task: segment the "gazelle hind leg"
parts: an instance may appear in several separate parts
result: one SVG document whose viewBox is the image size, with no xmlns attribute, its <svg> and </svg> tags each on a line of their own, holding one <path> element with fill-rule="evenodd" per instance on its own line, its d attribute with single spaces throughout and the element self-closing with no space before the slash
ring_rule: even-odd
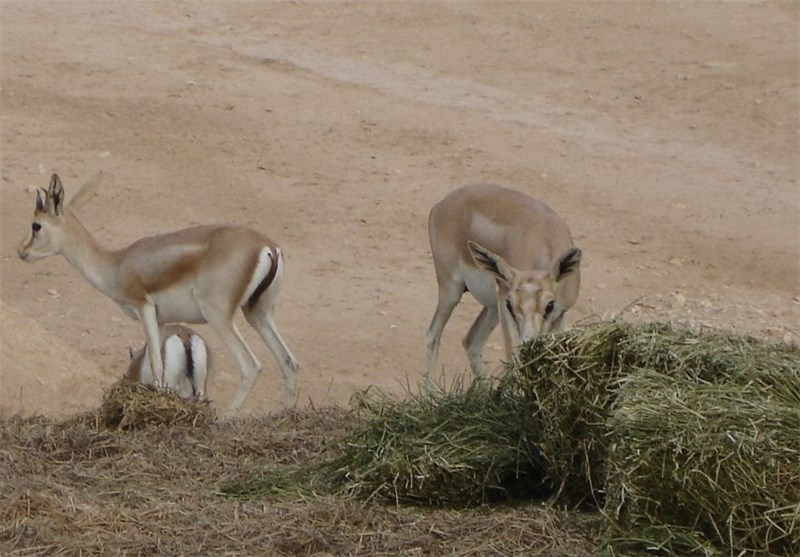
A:
<svg viewBox="0 0 800 557">
<path fill-rule="evenodd" d="M 441 336 L 445 326 L 451 316 L 454 309 L 460 300 L 464 291 L 464 283 L 452 282 L 439 288 L 439 295 L 436 309 L 430 325 L 427 332 L 427 365 L 426 369 L 425 380 L 428 385 L 432 384 L 434 379 L 436 363 L 440 346 Z"/>
<path fill-rule="evenodd" d="M 243 309 L 247 321 L 259 334 L 276 359 L 283 375 L 286 393 L 283 406 L 288 409 L 295 408 L 297 401 L 297 391 L 296 376 L 300 367 L 299 363 L 288 347 L 278 331 L 273 319 L 271 308 L 264 309 L 261 305 L 253 309 Z"/>
<path fill-rule="evenodd" d="M 236 413 L 247 398 L 255 385 L 262 368 L 261 364 L 254 355 L 233 322 L 231 317 L 218 315 L 212 311 L 204 310 L 203 314 L 209 324 L 226 346 L 234 357 L 239 368 L 241 377 L 239 386 L 237 391 L 225 412 L 226 417 Z"/>
<path fill-rule="evenodd" d="M 256 330 L 276 359 L 283 375 L 286 393 L 284 401 L 284 408 L 294 408 L 297 401 L 297 394 L 296 375 L 299 369 L 299 363 L 287 346 L 278 331 L 273 319 L 273 308 L 283 282 L 284 272 L 283 260 L 281 256 L 273 281 L 253 306 L 243 305 L 242 310 L 248 323 Z"/>
<path fill-rule="evenodd" d="M 467 353 L 473 373 L 476 377 L 481 378 L 485 377 L 487 373 L 486 369 L 486 365 L 483 358 L 483 348 L 490 335 L 499 322 L 498 311 L 496 307 L 484 307 L 469 330 L 462 343 Z"/>
</svg>

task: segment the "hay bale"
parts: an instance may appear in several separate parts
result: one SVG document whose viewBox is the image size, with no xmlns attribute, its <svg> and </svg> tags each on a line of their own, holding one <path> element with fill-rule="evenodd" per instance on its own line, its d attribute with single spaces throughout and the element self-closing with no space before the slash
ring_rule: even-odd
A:
<svg viewBox="0 0 800 557">
<path fill-rule="evenodd" d="M 466 388 L 458 384 L 449 391 L 429 392 L 404 401 L 395 401 L 383 396 L 371 397 L 362 394 L 357 401 L 367 421 L 341 444 L 342 456 L 327 464 L 332 481 L 346 493 L 365 498 L 375 497 L 399 503 L 465 507 L 495 500 L 519 498 L 540 488 L 540 464 L 534 442 L 537 435 L 532 429 L 532 407 L 525 399 L 512 393 L 508 384 L 493 388 L 485 382 L 477 382 Z"/>
<path fill-rule="evenodd" d="M 523 364 L 517 371 L 522 392 L 538 404 L 535 414 L 541 434 L 539 444 L 547 469 L 547 479 L 571 504 L 588 500 L 601 507 L 614 522 L 617 547 L 657 547 L 679 554 L 711 555 L 723 551 L 733 554 L 742 550 L 800 555 L 800 354 L 797 349 L 744 336 L 676 328 L 661 324 L 638 325 L 614 322 L 576 329 L 565 334 L 539 338 L 522 349 Z"/>
<path fill-rule="evenodd" d="M 757 384 L 758 388 L 790 404 L 800 405 L 800 375 L 797 350 L 784 345 L 767 343 L 751 337 L 708 331 L 697 332 L 660 323 L 637 325 L 620 322 L 604 322 L 563 333 L 538 338 L 523 347 L 518 374 L 520 386 L 526 397 L 537 402 L 536 417 L 541 434 L 540 447 L 548 468 L 548 481 L 561 491 L 562 500 L 575 504 L 588 500 L 598 505 L 603 504 L 610 430 L 608 422 L 621 380 L 637 369 L 649 369 L 672 377 L 705 382 L 730 382 L 737 385 Z M 798 380 L 781 380 L 786 377 Z"/>
<path fill-rule="evenodd" d="M 150 386 L 128 381 L 120 381 L 109 389 L 104 395 L 102 404 L 97 410 L 81 419 L 94 419 L 97 429 L 108 429 L 135 430 L 158 426 L 176 426 L 207 427 L 215 421 L 215 413 L 209 401 L 190 401 L 182 398 L 174 392 L 159 391 Z"/>
<path fill-rule="evenodd" d="M 765 389 L 756 372 L 753 380 L 743 384 L 731 380 L 740 370 L 730 375 L 728 380 L 712 384 L 697 377 L 677 377 L 648 370 L 638 370 L 622 381 L 613 412 L 608 423 L 611 434 L 609 444 L 606 511 L 625 531 L 635 532 L 636 543 L 617 543 L 634 549 L 637 545 L 656 546 L 685 554 L 706 554 L 708 546 L 723 548 L 732 555 L 741 552 L 765 552 L 776 555 L 800 555 L 800 406 L 773 395 L 792 391 L 798 378 L 796 374 L 772 375 L 774 383 Z"/>
</svg>

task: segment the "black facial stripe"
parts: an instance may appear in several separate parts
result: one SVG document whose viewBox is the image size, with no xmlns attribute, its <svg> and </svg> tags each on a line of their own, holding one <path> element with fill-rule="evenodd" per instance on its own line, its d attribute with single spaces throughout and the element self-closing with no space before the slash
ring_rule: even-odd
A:
<svg viewBox="0 0 800 557">
<path fill-rule="evenodd" d="M 510 314 L 511 314 L 512 318 L 516 318 L 515 315 L 511 301 L 507 299 L 506 302 L 506 307 Z"/>
</svg>

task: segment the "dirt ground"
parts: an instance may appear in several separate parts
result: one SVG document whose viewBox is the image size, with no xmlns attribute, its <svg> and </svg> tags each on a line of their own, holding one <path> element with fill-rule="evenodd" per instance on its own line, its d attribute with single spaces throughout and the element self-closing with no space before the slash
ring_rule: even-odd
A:
<svg viewBox="0 0 800 557">
<path fill-rule="evenodd" d="M 301 362 L 301 407 L 345 403 L 354 391 L 372 385 L 398 393 L 416 386 L 425 364 L 425 333 L 437 298 L 426 228 L 429 208 L 454 187 L 483 180 L 512 186 L 545 200 L 565 218 L 584 253 L 582 295 L 568 317 L 572 323 L 612 316 L 705 324 L 795 343 L 800 330 L 800 229 L 798 68 L 800 4 L 789 2 L 189 2 L 16 2 L 0 3 L 2 95 L 2 244 L 0 417 L 20 412 L 59 415 L 98 405 L 101 391 L 119 378 L 127 360 L 127 346 L 143 343 L 143 331 L 59 257 L 26 265 L 15 250 L 30 225 L 36 187 L 46 187 L 51 172 L 58 171 L 69 195 L 103 169 L 104 186 L 80 214 L 86 226 L 108 247 L 121 247 L 141 237 L 200 223 L 228 222 L 252 225 L 276 239 L 287 253 L 287 279 L 275 315 L 280 331 Z M 244 411 L 251 414 L 279 410 L 283 387 L 274 359 L 240 318 L 243 332 L 266 368 Z M 449 378 L 468 365 L 460 343 L 478 306 L 466 296 L 444 334 L 440 365 Z M 234 363 L 208 327 L 200 326 L 218 357 L 210 391 L 216 402 L 226 404 L 239 380 Z M 500 367 L 501 342 L 497 331 L 485 353 L 495 370 Z"/>
</svg>

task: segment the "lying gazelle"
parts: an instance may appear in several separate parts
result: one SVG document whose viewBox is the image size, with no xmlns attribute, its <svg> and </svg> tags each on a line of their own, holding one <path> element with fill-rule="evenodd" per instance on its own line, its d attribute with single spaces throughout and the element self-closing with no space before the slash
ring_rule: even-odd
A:
<svg viewBox="0 0 800 557">
<path fill-rule="evenodd" d="M 204 400 L 207 390 L 207 380 L 211 365 L 209 350 L 205 339 L 194 330 L 182 325 L 166 325 L 161 331 L 161 355 L 164 372 L 164 384 L 184 399 Z M 156 379 L 152 371 L 146 343 L 141 349 L 135 351 L 129 347 L 129 364 L 124 379 L 148 385 L 156 385 Z"/>
<path fill-rule="evenodd" d="M 484 306 L 463 341 L 474 375 L 484 377 L 487 369 L 482 355 L 484 345 L 497 324 L 501 323 L 508 362 L 514 361 L 522 344 L 535 336 L 563 329 L 565 312 L 576 302 L 579 293 L 581 252 L 573 243 L 569 229 L 562 219 L 543 203 L 520 192 L 492 185 L 472 185 L 455 190 L 432 208 L 429 218 L 429 235 L 438 285 L 438 303 L 427 334 L 428 348 L 426 380 L 432 382 L 443 329 L 464 292 L 468 291 Z"/>
<path fill-rule="evenodd" d="M 237 309 L 241 309 L 248 323 L 254 327 L 276 358 L 283 374 L 286 390 L 285 407 L 293 407 L 296 402 L 296 375 L 299 365 L 277 331 L 273 319 L 273 306 L 283 280 L 284 258 L 280 248 L 264 235 L 246 227 L 218 225 L 197 226 L 171 233 L 143 238 L 120 250 L 112 251 L 102 247 L 79 221 L 73 210 L 76 200 L 85 201 L 84 190 L 77 193 L 71 207 L 64 204 L 64 189 L 58 176 L 53 174 L 48 191 L 37 191 L 36 205 L 30 232 L 18 247 L 18 254 L 24 261 L 33 261 L 60 253 L 95 287 L 120 305 L 128 315 L 140 321 L 145 331 L 150 363 L 158 387 L 165 386 L 159 329 L 160 325 L 180 322 L 209 324 L 235 357 L 241 374 L 240 385 L 227 410 L 228 414 L 236 413 L 251 391 L 261 370 L 261 364 L 245 342 L 233 321 Z"/>
</svg>

